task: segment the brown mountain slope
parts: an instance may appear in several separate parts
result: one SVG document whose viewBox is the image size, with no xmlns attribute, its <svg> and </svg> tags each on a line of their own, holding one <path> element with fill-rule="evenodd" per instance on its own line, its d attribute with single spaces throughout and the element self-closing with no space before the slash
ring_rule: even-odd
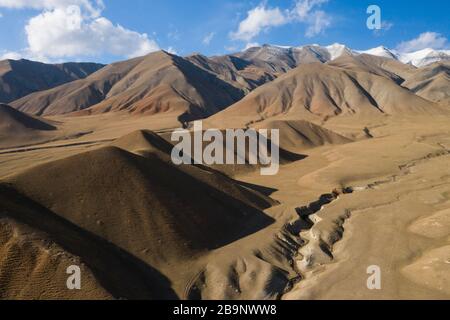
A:
<svg viewBox="0 0 450 320">
<path fill-rule="evenodd" d="M 49 90 L 28 96 L 13 103 L 14 108 L 36 114 L 63 114 L 83 110 L 80 114 L 95 114 L 114 111 L 125 111 L 132 114 L 143 114 L 172 113 L 183 121 L 205 117 L 219 111 L 243 97 L 243 92 L 224 81 L 184 59 L 168 53 L 161 51 L 147 56 L 111 65 L 83 80 L 78 81 Z"/>
<path fill-rule="evenodd" d="M 249 206 L 259 209 L 266 209 L 277 204 L 274 200 L 222 174 L 208 167 L 201 165 L 194 165 L 190 166 L 182 166 L 177 168 L 194 177 L 198 180 L 214 188 L 220 187 L 222 191 L 236 199 L 245 203 Z M 167 162 L 171 161 L 170 157 L 174 146 L 170 141 L 169 136 L 162 137 L 157 134 L 147 130 L 139 130 L 131 133 L 114 141 L 111 145 L 144 157 L 156 155 L 161 159 Z M 283 157 L 283 151 L 280 156 Z"/>
<path fill-rule="evenodd" d="M 215 125 L 226 123 L 236 126 L 245 126 L 279 115 L 284 115 L 292 119 L 307 119 L 313 116 L 323 119 L 344 114 L 358 114 L 364 116 L 384 114 L 432 114 L 442 112 L 437 106 L 401 87 L 389 79 L 366 72 L 360 72 L 348 71 L 338 67 L 317 63 L 300 66 L 275 80 L 255 90 L 243 99 L 226 110 L 210 118 L 209 122 Z"/>
<path fill-rule="evenodd" d="M 113 87 L 104 101 L 86 111 L 90 113 L 99 113 L 107 111 L 117 111 L 126 109 L 129 113 L 137 113 L 154 114 L 162 112 L 174 112 L 179 115 L 181 122 L 206 117 L 223 109 L 243 97 L 243 92 L 212 74 L 207 72 L 188 61 L 180 57 L 163 52 L 159 52 L 150 55 Z"/>
<path fill-rule="evenodd" d="M 258 124 L 254 127 L 264 129 L 278 129 L 280 134 L 280 147 L 289 150 L 304 150 L 330 144 L 342 144 L 352 142 L 352 140 L 332 131 L 307 121 L 301 120 L 285 121 L 281 120 L 271 121 L 269 120 L 263 123 Z"/>
<path fill-rule="evenodd" d="M 400 84 L 415 72 L 416 68 L 412 66 L 404 64 L 396 60 L 365 54 L 351 56 L 347 54 L 327 63 L 328 65 L 338 67 L 356 72 L 361 71 L 367 72 L 376 75 L 385 77 L 391 79 L 397 83 Z"/>
<path fill-rule="evenodd" d="M 413 92 L 422 97 L 428 100 L 448 105 L 450 104 L 450 62 L 443 62 L 437 63 L 419 69 L 410 77 L 407 80 L 403 85 L 404 87 L 408 88 Z"/>
<path fill-rule="evenodd" d="M 124 298 L 129 299 L 172 299 L 176 297 L 170 287 L 169 281 L 156 270 L 115 245 L 59 216 L 38 203 L 22 195 L 8 185 L 0 184 L 0 249 L 5 260 L 2 261 L 0 274 L 6 278 L 2 280 L 1 296 L 10 299 L 14 298 L 39 299 L 55 299 L 59 298 L 76 299 Z M 66 268 L 72 265 L 80 266 L 82 290 L 69 291 L 66 285 L 67 275 Z"/>
<path fill-rule="evenodd" d="M 324 63 L 328 61 L 332 58 L 328 50 L 319 46 L 313 45 L 295 48 L 296 47 L 288 48 L 269 45 L 263 45 L 262 47 L 253 47 L 243 51 L 230 55 L 207 57 L 197 54 L 187 57 L 188 60 L 201 67 L 216 74 L 221 78 L 235 86 L 244 89 L 247 93 L 252 90 L 268 82 L 300 65 L 310 63 L 319 62 Z M 349 51 L 343 50 L 343 56 L 350 55 Z"/>
<path fill-rule="evenodd" d="M 139 130 L 126 135 L 114 141 L 111 145 L 125 150 L 134 153 L 139 154 L 151 152 L 164 153 L 162 154 L 170 155 L 173 148 L 173 145 L 159 136 L 159 135 L 151 131 L 147 130 Z"/>
<path fill-rule="evenodd" d="M 62 114 L 84 109 L 103 100 L 107 95 L 112 86 L 141 62 L 143 58 L 137 58 L 122 62 L 114 63 L 105 67 L 86 78 L 79 80 L 48 90 L 32 94 L 15 101 L 11 105 L 15 108 L 28 113 L 38 115 L 47 115 Z"/>
<path fill-rule="evenodd" d="M 70 300 L 77 299 L 112 299 L 111 294 L 106 291 L 95 278 L 92 271 L 81 262 L 79 257 L 72 254 L 57 244 L 46 234 L 37 229 L 32 228 L 23 223 L 12 219 L 11 211 L 0 214 L 0 299 L 5 300 L 65 299 Z M 75 264 L 80 266 L 82 275 L 81 282 L 82 290 L 68 290 L 66 286 L 67 276 L 66 269 Z M 10 210 L 2 194 L 0 194 L 1 203 L 0 210 Z"/>
<path fill-rule="evenodd" d="M 0 104 L 0 148 L 6 148 L 23 144 L 31 144 L 40 141 L 41 139 L 52 135 L 57 128 L 52 123 L 40 118 L 29 115 L 19 111 L 5 104 Z"/>
<path fill-rule="evenodd" d="M 331 59 L 329 53 L 318 46 L 306 46 L 299 48 L 284 48 L 268 45 L 262 45 L 264 46 L 250 48 L 242 52 L 234 54 L 237 57 L 246 60 L 254 64 L 259 64 L 264 63 L 269 65 L 272 69 L 274 71 L 278 73 L 284 73 L 302 64 L 318 62 L 325 62 Z"/>
<path fill-rule="evenodd" d="M 9 106 L 4 104 L 0 104 L 0 136 L 10 136 L 26 134 L 31 131 L 38 130 L 38 131 L 55 130 L 56 128 L 52 125 L 48 123 L 41 119 L 39 119 L 21 112 Z"/>
<path fill-rule="evenodd" d="M 262 188 L 264 191 L 262 194 L 257 191 L 262 189 L 257 186 L 249 186 L 244 183 L 228 178 L 242 173 L 255 171 L 261 169 L 261 165 L 253 165 L 249 163 L 249 154 L 247 149 L 244 157 L 246 164 L 230 164 L 218 165 L 216 164 L 208 166 L 202 165 L 183 166 L 179 168 L 194 176 L 198 179 L 214 187 L 219 185 L 221 190 L 225 191 L 237 199 L 259 209 L 265 209 L 279 203 L 265 195 L 269 190 Z M 168 161 L 174 147 L 170 132 L 159 135 L 148 130 L 139 130 L 122 137 L 114 141 L 111 145 L 145 157 L 149 154 L 157 153 L 160 158 Z M 304 155 L 294 153 L 282 148 L 279 151 L 279 160 L 281 165 L 287 164 L 304 159 Z M 204 141 L 202 147 L 203 152 L 209 143 Z M 223 154 L 226 155 L 227 146 L 224 144 Z M 194 153 L 194 149 L 191 149 L 191 157 Z M 194 134 L 191 130 L 191 137 L 194 138 Z M 237 150 L 233 150 L 236 158 Z M 222 134 L 227 134 L 222 131 Z"/>
<path fill-rule="evenodd" d="M 8 103 L 23 97 L 34 92 L 45 90 L 61 85 L 65 83 L 84 78 L 102 68 L 104 65 L 93 63 L 79 63 L 47 64 L 26 60 L 5 60 L 0 62 L 0 102 Z"/>
<path fill-rule="evenodd" d="M 153 152 L 142 157 L 114 147 L 107 147 L 36 167 L 9 179 L 8 183 L 25 196 L 73 224 L 125 250 L 139 259 L 155 267 L 165 266 L 167 262 L 187 259 L 200 252 L 219 247 L 271 223 L 271 220 L 256 208 L 232 197 L 226 192 L 228 188 L 219 184 L 214 187 L 195 177 L 198 172 L 193 174 L 178 167 Z M 204 176 L 212 172 L 204 172 Z"/>
<path fill-rule="evenodd" d="M 261 85 L 275 79 L 279 74 L 268 64 L 262 61 L 250 62 L 231 55 L 229 56 L 218 56 L 209 58 L 199 54 L 188 56 L 186 59 L 205 70 L 216 74 L 221 79 L 229 83 L 234 87 L 242 89 L 247 93 Z"/>
</svg>

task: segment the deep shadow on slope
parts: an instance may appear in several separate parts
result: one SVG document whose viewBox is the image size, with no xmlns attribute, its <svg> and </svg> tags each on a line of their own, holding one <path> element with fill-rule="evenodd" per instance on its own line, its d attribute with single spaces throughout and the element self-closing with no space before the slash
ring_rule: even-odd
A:
<svg viewBox="0 0 450 320">
<path fill-rule="evenodd" d="M 180 169 L 215 188 L 217 188 L 246 203 L 259 209 L 266 209 L 279 203 L 268 197 L 274 192 L 277 190 L 241 182 L 231 178 L 223 172 L 225 167 L 235 167 L 238 165 L 233 165 L 213 166 L 209 167 L 205 165 L 194 164 L 192 165 L 182 165 L 178 167 Z M 168 161 L 174 146 L 170 141 L 170 137 L 166 136 L 163 137 L 149 130 L 140 130 L 131 133 L 116 140 L 111 145 L 145 157 L 149 154 L 158 154 L 159 158 L 164 158 Z M 303 159 L 304 156 L 295 154 L 284 150 L 280 150 L 282 161 L 286 162 L 290 160 L 294 161 Z M 248 165 L 248 158 L 246 166 L 255 170 L 259 167 Z M 214 170 L 221 166 L 222 171 Z"/>
<path fill-rule="evenodd" d="M 190 109 L 178 117 L 180 123 L 185 123 L 196 120 L 205 118 L 214 114 L 222 110 L 243 98 L 244 96 L 244 92 L 216 76 L 217 75 L 206 72 L 191 62 L 185 59 L 176 56 L 172 56 L 174 63 L 185 76 L 186 80 L 200 95 L 203 99 L 204 105 L 202 106 L 191 103 Z"/>
<path fill-rule="evenodd" d="M 218 248 L 255 232 L 273 223 L 272 219 L 256 208 L 207 183 L 163 160 L 154 155 L 149 155 L 145 158 L 114 147 L 107 147 L 36 167 L 14 177 L 9 180 L 18 191 L 80 227 L 101 237 L 145 261 L 156 268 L 165 266 L 168 261 L 182 261 L 202 252 Z"/>
<path fill-rule="evenodd" d="M 56 130 L 56 127 L 42 120 L 29 115 L 19 111 L 5 104 L 0 104 L 0 133 L 18 134 L 22 133 L 26 130 L 40 130 L 45 131 Z"/>
<path fill-rule="evenodd" d="M 242 174 L 244 174 L 260 170 L 264 166 L 260 164 L 251 164 L 249 159 L 250 155 L 248 146 L 249 138 L 247 137 L 245 141 L 246 145 L 245 155 L 243 155 L 245 164 L 215 164 L 208 166 L 195 165 L 206 170 L 212 170 L 220 172 L 226 176 L 233 177 Z M 303 154 L 299 154 L 285 149 L 281 146 L 282 141 L 280 141 L 279 152 L 279 165 L 286 165 L 298 161 L 304 160 L 307 156 Z M 222 141 L 224 145 L 223 154 L 223 163 L 226 163 L 227 146 L 226 141 Z M 165 133 L 160 136 L 170 143 L 171 139 L 171 133 Z M 271 154 L 271 147 L 272 141 L 269 136 L 267 140 L 268 153 Z M 202 153 L 211 142 L 203 141 Z M 240 157 L 235 147 L 233 151 L 234 160 Z M 187 156 L 191 157 L 194 153 L 194 145 L 192 144 L 191 153 Z M 223 136 L 226 137 L 226 130 L 220 130 Z M 191 139 L 194 139 L 194 132 L 190 131 Z M 257 138 L 260 139 L 261 135 L 257 132 Z M 235 146 L 237 142 L 237 138 L 234 139 Z"/>
</svg>

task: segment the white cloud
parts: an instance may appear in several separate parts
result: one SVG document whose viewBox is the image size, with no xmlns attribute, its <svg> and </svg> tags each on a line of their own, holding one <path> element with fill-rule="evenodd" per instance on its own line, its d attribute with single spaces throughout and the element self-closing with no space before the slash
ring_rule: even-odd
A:
<svg viewBox="0 0 450 320">
<path fill-rule="evenodd" d="M 328 27 L 331 25 L 331 18 L 326 12 L 315 9 L 329 0 L 297 0 L 293 9 L 282 11 L 279 7 L 271 8 L 266 8 L 265 4 L 261 4 L 248 12 L 246 18 L 240 22 L 237 32 L 231 32 L 231 39 L 235 40 L 250 41 L 260 34 L 262 31 L 267 30 L 273 27 L 281 26 L 290 23 L 299 22 L 305 24 L 307 27 L 305 34 L 308 37 L 312 37 L 323 32 Z"/>
<path fill-rule="evenodd" d="M 316 11 L 309 16 L 309 25 L 305 33 L 306 37 L 310 38 L 315 36 L 321 33 L 327 28 L 331 25 L 331 20 L 329 16 L 323 11 L 318 10 L 320 11 Z"/>
<path fill-rule="evenodd" d="M 288 23 L 288 17 L 278 8 L 266 8 L 265 5 L 260 5 L 255 8 L 249 11 L 247 16 L 244 20 L 240 22 L 238 29 L 236 32 L 231 33 L 231 38 L 234 40 L 238 40 L 249 41 L 258 35 L 262 31 L 273 27 L 282 25 Z"/>
<path fill-rule="evenodd" d="M 68 12 L 67 10 L 57 8 L 51 11 L 46 11 L 35 17 L 31 18 L 25 28 L 29 46 L 28 49 L 31 54 L 50 58 L 84 56 L 93 56 L 103 54 L 111 54 L 121 56 L 133 57 L 146 54 L 159 49 L 156 43 L 148 38 L 147 34 L 140 34 L 134 31 L 129 30 L 119 25 L 115 25 L 110 21 L 103 17 L 99 17 L 91 19 L 83 17 L 79 11 Z"/>
<path fill-rule="evenodd" d="M 215 36 L 215 32 L 212 32 L 210 33 L 203 38 L 202 43 L 205 45 L 209 45 L 212 40 Z"/>
<path fill-rule="evenodd" d="M 29 8 L 44 9 L 41 13 L 29 20 L 25 27 L 28 45 L 25 49 L 21 50 L 20 54 L 30 59 L 45 61 L 66 58 L 92 57 L 106 54 L 130 58 L 143 55 L 159 50 L 159 46 L 144 33 L 140 33 L 127 29 L 120 25 L 113 24 L 110 20 L 102 16 L 99 8 L 103 8 L 103 1 L 94 2 L 86 0 L 57 0 L 29 1 L 22 0 L 18 1 L 0 0 L 0 6 L 15 8 Z"/>
<path fill-rule="evenodd" d="M 298 21 L 307 25 L 307 28 L 305 34 L 306 37 L 310 38 L 322 33 L 331 25 L 331 17 L 325 12 L 321 10 L 315 10 L 315 8 L 320 6 L 329 0 L 297 0 L 295 8 L 291 12 L 291 20 Z"/>
<path fill-rule="evenodd" d="M 418 51 L 426 48 L 439 49 L 443 49 L 446 45 L 448 41 L 445 37 L 438 33 L 434 32 L 426 32 L 421 34 L 416 38 L 411 40 L 402 42 L 396 47 L 399 52 L 409 52 Z"/>
<path fill-rule="evenodd" d="M 310 13 L 315 7 L 327 2 L 329 1 L 327 0 L 298 0 L 294 9 L 291 14 L 293 14 L 295 18 L 301 21 L 308 21 Z"/>
</svg>

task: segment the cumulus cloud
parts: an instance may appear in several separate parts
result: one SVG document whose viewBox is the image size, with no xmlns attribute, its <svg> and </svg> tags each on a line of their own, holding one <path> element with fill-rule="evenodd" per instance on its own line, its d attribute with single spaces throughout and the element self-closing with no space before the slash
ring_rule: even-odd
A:
<svg viewBox="0 0 450 320">
<path fill-rule="evenodd" d="M 148 38 L 147 34 L 140 34 L 134 31 L 129 30 L 119 25 L 115 25 L 110 21 L 103 17 L 99 17 L 91 19 L 84 17 L 78 10 L 70 11 L 58 8 L 51 11 L 46 11 L 35 17 L 31 18 L 25 28 L 29 46 L 28 49 L 33 55 L 40 55 L 52 58 L 82 56 L 91 56 L 103 54 L 111 54 L 121 56 L 133 57 L 145 54 L 159 49 L 156 43 Z"/>
<path fill-rule="evenodd" d="M 31 59 L 45 61 L 66 58 L 73 58 L 97 56 L 106 54 L 130 58 L 147 54 L 160 49 L 155 41 L 149 38 L 147 34 L 134 31 L 113 23 L 101 15 L 103 1 L 73 0 L 20 0 L 0 0 L 0 6 L 15 8 L 27 8 L 44 9 L 41 13 L 29 20 L 25 26 L 25 30 L 28 46 L 21 51 L 20 55 Z"/>
<path fill-rule="evenodd" d="M 305 24 L 307 28 L 305 34 L 308 37 L 312 37 L 323 32 L 328 27 L 331 25 L 331 17 L 323 11 L 316 9 L 321 5 L 329 1 L 327 0 L 297 0 L 293 9 L 284 11 L 277 7 L 273 8 L 267 8 L 265 4 L 261 4 L 249 11 L 246 18 L 240 23 L 237 31 L 231 33 L 231 39 L 249 42 L 257 36 L 264 30 L 268 30 L 273 27 L 281 26 L 290 23 L 299 22 Z"/>
<path fill-rule="evenodd" d="M 215 32 L 212 32 L 210 33 L 203 38 L 202 43 L 205 45 L 209 45 L 212 40 L 215 36 Z"/>
<path fill-rule="evenodd" d="M 238 40 L 249 41 L 255 37 L 260 34 L 260 32 L 269 28 L 282 25 L 288 23 L 288 17 L 278 8 L 268 8 L 264 5 L 260 5 L 248 11 L 247 17 L 244 20 L 240 22 L 238 29 L 236 32 L 231 33 L 231 38 L 234 40 Z"/>
<path fill-rule="evenodd" d="M 411 52 L 421 50 L 426 48 L 439 49 L 443 49 L 447 44 L 448 39 L 438 33 L 434 32 L 426 32 L 421 34 L 416 38 L 411 40 L 402 42 L 396 47 L 399 52 Z"/>
</svg>

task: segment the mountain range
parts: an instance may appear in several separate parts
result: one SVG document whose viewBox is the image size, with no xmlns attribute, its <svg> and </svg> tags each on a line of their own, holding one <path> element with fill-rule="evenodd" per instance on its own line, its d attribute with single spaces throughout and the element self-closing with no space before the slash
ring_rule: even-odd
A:
<svg viewBox="0 0 450 320">
<path fill-rule="evenodd" d="M 266 45 L 250 48 L 243 53 L 236 54 L 237 56 L 246 57 L 252 57 L 271 56 L 273 60 L 283 57 L 290 56 L 293 60 L 298 62 L 299 58 L 303 61 L 307 63 L 311 60 L 319 60 L 323 62 L 333 60 L 343 55 L 353 55 L 368 54 L 381 57 L 388 58 L 400 61 L 406 64 L 410 64 L 417 67 L 422 67 L 437 62 L 450 60 L 450 50 L 437 50 L 429 48 L 411 52 L 401 52 L 381 46 L 367 50 L 354 50 L 342 44 L 336 43 L 328 46 L 310 45 L 296 47 L 282 46 Z"/>
<path fill-rule="evenodd" d="M 449 82 L 448 56 L 445 51 L 434 51 L 426 50 L 401 56 L 385 47 L 380 47 L 366 51 L 355 51 L 339 43 L 324 47 L 313 45 L 298 47 L 287 47 L 268 45 L 250 48 L 244 51 L 229 55 L 208 57 L 198 54 L 182 57 L 163 51 L 154 52 L 142 57 L 114 63 L 106 66 L 87 64 L 51 65 L 35 64 L 50 71 L 40 72 L 52 79 L 52 70 L 63 70 L 73 81 L 66 79 L 65 83 L 24 96 L 10 103 L 14 109 L 36 116 L 50 116 L 68 114 L 75 116 L 83 116 L 117 112 L 140 115 L 167 114 L 186 126 L 189 121 L 207 118 L 216 114 L 232 116 L 243 105 L 251 104 L 252 111 L 245 114 L 249 122 L 256 122 L 267 117 L 303 110 L 309 115 L 325 118 L 339 115 L 371 112 L 393 114 L 404 112 L 405 101 L 409 101 L 410 112 L 434 112 L 425 105 L 430 102 L 447 103 L 450 94 L 445 89 Z M 31 80 L 24 79 L 22 87 L 35 82 L 31 76 Z M 33 62 L 21 61 L 20 63 L 35 66 Z M 41 87 L 51 86 L 50 81 Z"/>
</svg>

